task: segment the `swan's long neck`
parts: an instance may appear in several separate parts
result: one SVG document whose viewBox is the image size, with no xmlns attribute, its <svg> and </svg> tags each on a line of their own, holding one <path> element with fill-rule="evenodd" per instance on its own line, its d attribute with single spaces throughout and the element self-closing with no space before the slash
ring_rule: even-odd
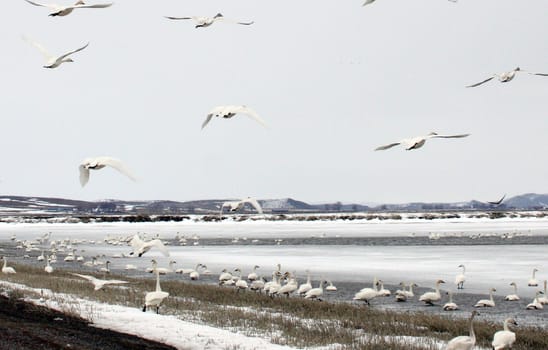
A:
<svg viewBox="0 0 548 350">
<path fill-rule="evenodd" d="M 435 292 L 438 294 L 440 294 L 440 289 L 439 291 L 440 283 L 438 282 L 436 283 Z"/>
<path fill-rule="evenodd" d="M 462 267 L 462 274 L 464 275 L 466 271 L 465 268 L 465 266 L 464 265 L 460 266 Z"/>
<path fill-rule="evenodd" d="M 453 297 L 452 292 L 449 292 L 449 303 L 453 303 Z"/>
<path fill-rule="evenodd" d="M 547 286 L 548 282 L 546 279 L 544 282 L 544 293 L 546 296 L 547 292 Z"/>
<path fill-rule="evenodd" d="M 490 290 L 490 294 L 489 292 L 490 296 L 490 299 L 493 303 L 494 302 L 493 295 L 493 290 Z"/>
<path fill-rule="evenodd" d="M 3 261 L 4 259 L 3 268 L 5 268 L 7 267 L 7 260 L 4 256 Z"/>
<path fill-rule="evenodd" d="M 510 330 L 508 326 L 508 320 L 506 320 L 504 321 L 504 325 L 503 327 L 504 331 L 510 331 Z"/>
<path fill-rule="evenodd" d="M 412 282 L 409 286 L 409 292 L 412 293 L 413 293 L 413 284 Z"/>
<path fill-rule="evenodd" d="M 311 284 L 311 277 L 309 273 L 307 276 L 307 284 Z"/>
<path fill-rule="evenodd" d="M 470 319 L 470 338 L 473 340 L 474 344 L 476 339 L 473 325 L 473 321 L 475 314 L 476 313 L 473 313 Z"/>
<path fill-rule="evenodd" d="M 532 277 L 532 279 L 535 279 L 535 275 L 537 270 L 533 270 Z"/>
<path fill-rule="evenodd" d="M 515 284 L 513 286 L 514 288 L 514 292 L 516 296 L 517 294 L 517 285 Z"/>
<path fill-rule="evenodd" d="M 321 280 L 319 284 L 319 287 L 318 288 L 322 290 L 323 290 L 323 285 L 325 281 L 323 280 Z"/>
<path fill-rule="evenodd" d="M 156 268 L 156 292 L 161 292 L 159 273 L 159 272 Z"/>
</svg>

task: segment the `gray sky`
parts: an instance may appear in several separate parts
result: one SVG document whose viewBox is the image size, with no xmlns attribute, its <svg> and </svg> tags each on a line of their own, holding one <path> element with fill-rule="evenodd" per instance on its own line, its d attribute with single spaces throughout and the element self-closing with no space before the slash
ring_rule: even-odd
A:
<svg viewBox="0 0 548 350">
<path fill-rule="evenodd" d="M 548 192 L 547 132 L 548 78 L 522 74 L 506 85 L 493 81 L 472 90 L 463 87 L 515 67 L 548 74 L 548 1 L 495 0 L 450 2 L 445 0 L 380 0 L 363 8 L 360 0 L 332 1 L 293 1 L 219 0 L 165 1 L 117 0 L 111 8 L 78 10 L 64 18 L 47 17 L 48 9 L 31 6 L 23 0 L 11 0 L 3 6 L 0 37 L 3 44 L 0 110 L 2 118 L 0 194 L 50 196 L 89 200 L 106 198 L 183 200 L 253 196 L 260 198 L 291 197 L 307 201 L 378 202 L 496 200 L 504 193 Z M 110 168 L 92 173 L 88 186 L 80 188 L 77 166 L 83 158 L 108 154 L 124 161 L 140 180 L 134 183 Z M 216 105 L 245 104 L 255 109 L 270 126 L 268 130 L 244 115 L 227 120 L 214 119 L 203 131 L 199 129 L 208 111 Z M 421 150 L 409 151 L 397 148 L 375 153 L 374 147 L 429 132 L 473 134 L 466 139 L 430 140 Z M 91 42 L 87 49 L 72 56 L 75 61 L 52 70 L 42 68 L 43 62 L 40 52 L 20 39 L 23 34 L 36 40 L 57 55 Z M 221 23 L 197 30 L 191 21 L 169 21 L 161 16 L 213 15 L 218 12 L 240 21 L 254 20 L 252 27 Z"/>
</svg>

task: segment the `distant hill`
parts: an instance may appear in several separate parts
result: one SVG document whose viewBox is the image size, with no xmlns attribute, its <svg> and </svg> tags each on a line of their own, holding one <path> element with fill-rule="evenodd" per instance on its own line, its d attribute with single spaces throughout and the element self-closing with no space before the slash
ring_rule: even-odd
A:
<svg viewBox="0 0 548 350">
<path fill-rule="evenodd" d="M 199 200 L 181 202 L 165 200 L 147 201 L 104 200 L 100 201 L 83 201 L 59 198 L 37 197 L 11 196 L 0 196 L 0 215 L 35 214 L 131 214 L 177 215 L 182 214 L 218 214 L 223 202 L 235 199 L 221 199 Z M 466 202 L 448 203 L 437 202 L 433 203 L 417 202 L 398 204 L 384 204 L 371 207 L 359 204 L 344 204 L 339 202 L 320 204 L 310 204 L 290 198 L 276 199 L 262 199 L 258 201 L 266 213 L 302 213 L 343 212 L 392 211 L 441 211 L 464 210 L 503 210 L 507 209 L 534 210 L 548 209 L 548 194 L 536 194 L 530 193 L 507 198 L 502 204 L 497 206 L 476 200 Z M 246 205 L 242 212 L 255 212 L 251 206 Z"/>
</svg>

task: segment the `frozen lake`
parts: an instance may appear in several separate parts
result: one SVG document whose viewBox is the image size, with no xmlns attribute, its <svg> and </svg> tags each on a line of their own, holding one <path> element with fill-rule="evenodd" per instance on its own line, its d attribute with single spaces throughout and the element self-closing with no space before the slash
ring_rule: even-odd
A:
<svg viewBox="0 0 548 350">
<path fill-rule="evenodd" d="M 548 275 L 548 219 L 521 219 L 479 220 L 463 219 L 459 220 L 409 220 L 309 222 L 272 222 L 268 221 L 155 223 L 139 224 L 122 223 L 102 224 L 0 224 L 0 241 L 8 241 L 13 233 L 19 239 L 33 239 L 52 231 L 52 239 L 78 239 L 95 240 L 96 244 L 85 243 L 74 246 L 86 256 L 105 255 L 103 260 L 110 259 L 112 269 L 125 273 L 122 268 L 129 263 L 137 265 L 140 271 L 130 274 L 147 275 L 142 270 L 150 265 L 150 258 L 155 257 L 161 266 L 167 266 L 170 259 L 176 260 L 178 268 L 190 268 L 199 263 L 206 264 L 213 273 L 218 273 L 224 268 L 231 270 L 239 266 L 246 276 L 254 265 L 260 265 L 259 273 L 268 278 L 277 264 L 282 264 L 282 271 L 295 271 L 302 282 L 306 277 L 306 270 L 310 271 L 315 282 L 326 277 L 339 286 L 338 298 L 349 300 L 357 290 L 370 285 L 374 275 L 392 287 L 403 281 L 413 281 L 420 286 L 418 292 L 429 290 L 438 278 L 448 282 L 441 288 L 457 292 L 454 280 L 460 264 L 466 265 L 466 288 L 456 296 L 467 311 L 479 297 L 485 298 L 490 287 L 497 287 L 497 307 L 491 313 L 534 315 L 525 313 L 524 306 L 531 301 L 537 288 L 527 287 L 533 268 L 538 268 L 539 289 Z M 131 247 L 108 245 L 102 242 L 105 237 L 128 237 L 136 233 L 145 234 L 150 238 L 157 235 L 170 243 L 171 258 L 167 258 L 152 250 L 141 258 L 109 258 L 116 254 L 129 253 Z M 503 297 L 512 292 L 511 282 L 517 282 L 522 301 L 516 304 L 504 302 Z M 546 320 L 545 311 L 541 311 L 529 318 Z M 187 246 L 180 246 L 175 236 L 187 238 Z M 392 308 L 393 297 L 381 302 Z M 214 283 L 216 278 L 210 277 L 207 282 Z M 189 278 L 175 275 L 169 278 Z"/>
</svg>

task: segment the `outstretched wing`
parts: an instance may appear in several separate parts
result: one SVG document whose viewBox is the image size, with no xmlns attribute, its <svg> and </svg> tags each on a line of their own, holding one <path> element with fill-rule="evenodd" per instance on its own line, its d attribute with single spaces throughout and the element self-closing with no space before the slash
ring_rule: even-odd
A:
<svg viewBox="0 0 548 350">
<path fill-rule="evenodd" d="M 382 146 L 380 146 L 376 148 L 375 147 L 375 151 L 384 150 L 394 147 L 401 144 L 401 142 L 395 142 L 397 143 L 393 143 Z"/>
<path fill-rule="evenodd" d="M 246 198 L 248 199 L 244 199 L 243 201 L 250 204 L 256 209 L 259 214 L 263 214 L 262 208 L 261 207 L 259 203 L 256 199 L 252 198 Z"/>
<path fill-rule="evenodd" d="M 248 107 L 244 106 L 241 106 L 234 112 L 244 114 L 254 119 L 266 128 L 267 128 L 267 126 L 263 119 L 259 117 L 259 115 L 252 109 Z"/>
<path fill-rule="evenodd" d="M 506 194 L 504 194 L 502 198 L 495 202 L 488 201 L 487 203 L 493 205 L 500 205 L 504 200 L 506 196 Z"/>
<path fill-rule="evenodd" d="M 467 86 L 465 87 L 469 88 L 472 87 L 476 87 L 485 83 L 493 79 L 496 76 L 493 76 L 489 78 L 482 81 L 478 83 Z"/>
<path fill-rule="evenodd" d="M 167 16 L 163 16 L 166 18 L 172 20 L 186 20 L 193 19 L 193 17 L 179 17 Z"/>
<path fill-rule="evenodd" d="M 152 246 L 156 247 L 164 256 L 169 257 L 170 255 L 170 254 L 166 246 L 158 239 L 155 239 L 146 243 L 150 244 Z"/>
<path fill-rule="evenodd" d="M 47 60 L 49 60 L 53 58 L 53 57 L 42 45 L 35 41 L 25 36 L 21 37 L 28 43 L 32 45 L 39 50 L 46 59 Z"/>
<path fill-rule="evenodd" d="M 213 114 L 211 113 L 209 113 L 206 118 L 204 122 L 202 124 L 201 129 L 205 129 L 204 128 L 211 120 L 213 116 Z"/>
<path fill-rule="evenodd" d="M 436 135 L 430 135 L 427 137 L 432 138 L 461 138 L 465 137 L 470 136 L 470 134 L 466 134 L 452 135 L 440 135 L 434 134 Z"/>
<path fill-rule="evenodd" d="M 86 45 L 75 50 L 71 51 L 67 53 L 66 53 L 58 58 L 58 60 L 61 60 L 67 57 L 88 47 L 89 43 L 89 41 Z"/>
<path fill-rule="evenodd" d="M 135 177 L 120 160 L 114 158 L 108 157 L 98 157 L 96 161 L 100 164 L 109 166 L 117 170 L 131 179 L 131 180 L 136 181 Z"/>
<path fill-rule="evenodd" d="M 49 4 L 44 4 L 36 2 L 35 2 L 28 0 L 24 0 L 27 2 L 35 6 L 38 6 L 51 8 L 56 9 L 57 7 L 57 5 Z"/>
<path fill-rule="evenodd" d="M 532 75 L 543 76 L 548 76 L 548 74 L 546 73 L 528 73 Z"/>
<path fill-rule="evenodd" d="M 82 188 L 83 187 L 86 185 L 89 180 L 90 172 L 82 163 L 79 167 L 80 176 L 79 177 Z"/>
<path fill-rule="evenodd" d="M 74 8 L 105 8 L 109 7 L 113 5 L 113 3 L 107 3 L 105 4 L 93 4 L 89 5 L 85 4 L 71 6 Z"/>
<path fill-rule="evenodd" d="M 118 280 L 104 280 L 104 285 L 109 284 L 125 284 L 129 283 L 128 281 Z"/>
<path fill-rule="evenodd" d="M 84 275 L 76 273 L 69 273 L 71 274 L 78 277 L 85 279 L 92 282 L 95 280 L 98 280 L 94 277 L 89 275 Z"/>
<path fill-rule="evenodd" d="M 135 234 L 130 242 L 131 245 L 133 249 L 133 253 L 135 253 L 139 248 L 143 246 L 144 243 L 137 234 Z"/>
<path fill-rule="evenodd" d="M 365 6 L 374 2 L 376 0 L 367 0 L 361 5 L 364 6 Z"/>
</svg>

